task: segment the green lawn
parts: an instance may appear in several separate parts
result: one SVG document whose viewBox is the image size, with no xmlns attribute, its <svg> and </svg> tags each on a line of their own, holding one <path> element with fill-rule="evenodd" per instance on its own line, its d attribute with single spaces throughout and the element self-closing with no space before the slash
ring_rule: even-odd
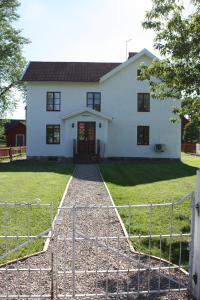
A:
<svg viewBox="0 0 200 300">
<path fill-rule="evenodd" d="M 181 161 L 137 161 L 130 163 L 116 163 L 100 166 L 101 171 L 111 193 L 116 205 L 133 204 L 142 204 L 171 202 L 175 202 L 181 199 L 187 194 L 193 191 L 195 187 L 196 170 L 200 167 L 200 158 L 188 155 L 183 155 Z M 143 235 L 151 233 L 154 234 L 184 233 L 188 233 L 190 229 L 190 220 L 191 214 L 190 207 L 190 203 L 186 202 L 182 206 L 149 208 L 133 208 L 129 214 L 127 209 L 120 209 L 119 211 L 126 227 L 129 232 L 134 235 Z M 171 239 L 162 237 L 161 248 L 159 239 L 139 238 L 132 240 L 134 247 L 138 250 L 165 258 L 179 264 L 180 244 L 182 249 L 181 258 L 182 264 L 188 265 L 188 242 L 186 238 L 179 239 L 175 238 Z M 169 249 L 172 250 L 170 255 Z"/>
<path fill-rule="evenodd" d="M 0 202 L 23 202 L 45 204 L 52 203 L 54 208 L 53 213 L 54 215 L 61 199 L 65 188 L 73 169 L 72 165 L 53 163 L 47 163 L 24 161 L 18 161 L 11 163 L 0 163 Z M 0 235 L 36 235 L 50 227 L 50 207 L 17 207 L 0 207 Z M 45 240 L 41 239 L 36 242 L 32 242 L 29 246 L 18 251 L 16 255 L 10 255 L 9 259 L 20 257 L 41 250 Z M 0 256 L 7 251 L 19 245 L 26 240 L 18 238 L 19 239 L 0 239 Z M 5 260 L 0 260 L 1 262 Z"/>
</svg>

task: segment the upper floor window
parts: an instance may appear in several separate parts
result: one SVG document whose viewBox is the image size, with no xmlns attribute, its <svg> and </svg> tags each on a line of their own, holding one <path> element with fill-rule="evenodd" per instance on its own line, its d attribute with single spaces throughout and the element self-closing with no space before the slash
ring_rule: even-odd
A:
<svg viewBox="0 0 200 300">
<path fill-rule="evenodd" d="M 48 111 L 60 111 L 61 95 L 61 93 L 59 92 L 47 92 L 47 96 L 46 109 Z"/>
<path fill-rule="evenodd" d="M 46 143 L 49 144 L 60 144 L 60 125 L 46 125 Z"/>
<path fill-rule="evenodd" d="M 137 94 L 138 108 L 138 112 L 150 112 L 150 94 L 148 93 L 139 93 Z"/>
<path fill-rule="evenodd" d="M 137 126 L 137 145 L 149 145 L 149 126 Z"/>
<path fill-rule="evenodd" d="M 101 109 L 101 93 L 99 92 L 88 92 L 87 95 L 87 107 L 88 107 L 95 110 L 100 111 Z"/>
<path fill-rule="evenodd" d="M 141 69 L 137 69 L 137 76 L 140 76 L 141 74 Z"/>
</svg>

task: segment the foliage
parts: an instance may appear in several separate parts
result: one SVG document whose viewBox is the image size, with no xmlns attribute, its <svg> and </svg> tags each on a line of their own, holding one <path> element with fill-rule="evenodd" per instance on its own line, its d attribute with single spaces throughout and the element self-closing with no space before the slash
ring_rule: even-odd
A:
<svg viewBox="0 0 200 300">
<path fill-rule="evenodd" d="M 152 29 L 155 33 L 154 46 L 160 53 L 163 58 L 161 61 L 156 59 L 148 66 L 142 66 L 139 79 L 144 80 L 150 78 L 150 87 L 153 98 L 162 100 L 166 98 L 172 98 L 181 100 L 181 108 L 178 104 L 172 111 L 178 116 L 183 116 L 187 114 L 191 120 L 200 124 L 200 38 L 200 1 L 193 1 L 193 12 L 188 15 L 187 16 L 182 1 L 176 0 L 152 0 L 153 4 L 151 10 L 146 13 L 145 20 L 142 25 L 146 29 Z"/>
<path fill-rule="evenodd" d="M 0 119 L 0 140 L 4 140 L 5 138 L 5 126 L 6 120 L 4 119 Z"/>
<path fill-rule="evenodd" d="M 183 137 L 185 142 L 194 143 L 198 143 L 200 140 L 200 126 L 198 127 L 195 123 L 191 122 L 187 123 L 184 129 L 184 137 Z"/>
<path fill-rule="evenodd" d="M 19 16 L 16 12 L 20 4 L 18 0 L 11 0 L 7 1 L 3 0 L 0 0 L 0 116 L 4 114 L 8 110 L 12 110 L 16 105 L 16 101 L 14 95 L 14 88 L 22 89 L 22 84 L 20 81 L 20 77 L 24 68 L 25 64 L 25 60 L 22 54 L 22 50 L 24 45 L 28 43 L 28 40 L 24 38 L 21 34 L 21 30 L 15 29 L 13 23 L 18 20 Z"/>
</svg>

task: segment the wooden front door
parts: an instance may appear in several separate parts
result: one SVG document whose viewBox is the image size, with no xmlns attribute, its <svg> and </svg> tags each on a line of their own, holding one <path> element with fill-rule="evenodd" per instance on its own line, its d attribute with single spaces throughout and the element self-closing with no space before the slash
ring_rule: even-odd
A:
<svg viewBox="0 0 200 300">
<path fill-rule="evenodd" d="M 95 153 L 95 139 L 96 127 L 96 123 L 94 122 L 78 122 L 78 150 L 78 155 L 94 155 Z"/>
</svg>

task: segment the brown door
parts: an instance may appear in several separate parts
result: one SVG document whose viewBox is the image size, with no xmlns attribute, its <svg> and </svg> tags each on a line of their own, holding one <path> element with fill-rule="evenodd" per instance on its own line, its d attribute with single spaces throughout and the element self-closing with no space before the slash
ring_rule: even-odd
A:
<svg viewBox="0 0 200 300">
<path fill-rule="evenodd" d="M 89 155 L 95 154 L 95 141 L 96 123 L 94 122 L 78 122 L 78 154 L 91 154 Z"/>
</svg>

